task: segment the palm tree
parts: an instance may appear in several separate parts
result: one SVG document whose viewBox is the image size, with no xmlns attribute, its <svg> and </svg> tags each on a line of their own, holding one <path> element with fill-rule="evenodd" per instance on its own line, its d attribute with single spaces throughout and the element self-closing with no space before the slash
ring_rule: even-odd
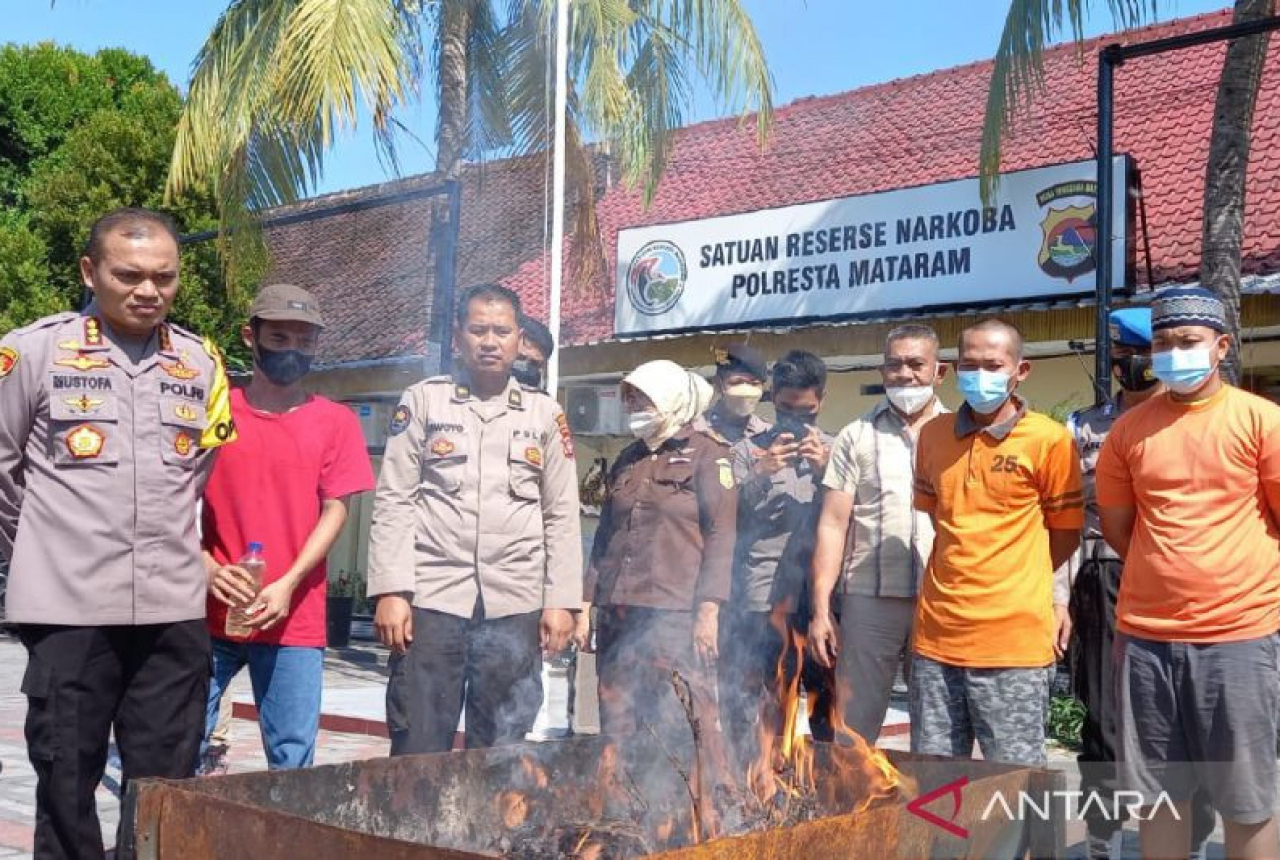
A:
<svg viewBox="0 0 1280 860">
<path fill-rule="evenodd" d="M 1253 116 L 1268 44 L 1268 33 L 1235 39 L 1229 43 L 1219 81 L 1206 170 L 1202 222 L 1201 283 L 1221 296 L 1227 307 L 1233 347 L 1225 369 L 1230 382 L 1238 382 L 1240 367 L 1238 349 L 1241 255 L 1245 198 L 1245 186 Z M 983 198 L 989 199 L 998 177 L 1001 138 L 1014 125 L 1017 105 L 1033 98 L 1042 87 L 1042 55 L 1047 43 L 1059 36 L 1068 22 L 1076 44 L 1082 43 L 1085 0 L 1012 0 L 995 60 L 985 113 L 981 154 Z M 1117 26 L 1127 29 L 1145 23 L 1157 14 L 1160 4 L 1157 0 L 1107 0 Z M 1275 14 L 1276 0 L 1234 0 L 1233 23 L 1253 22 Z"/>
<path fill-rule="evenodd" d="M 336 131 L 355 129 L 362 104 L 369 107 L 381 152 L 395 167 L 395 111 L 418 97 L 430 77 L 437 101 L 436 170 L 443 178 L 457 178 L 465 161 L 490 153 L 529 152 L 549 148 L 548 36 L 555 0 L 512 0 L 501 17 L 490 0 L 233 0 L 214 28 L 195 63 L 189 97 L 177 134 L 169 181 L 171 193 L 206 182 L 215 189 L 225 229 L 249 225 L 257 211 L 299 199 L 315 186 Z M 590 268 L 597 243 L 594 214 L 594 170 L 586 139 L 602 141 L 621 165 L 624 179 L 653 193 L 668 156 L 672 130 L 681 125 L 690 100 L 691 73 L 699 73 L 728 108 L 755 113 L 755 128 L 763 145 L 771 123 L 772 83 L 757 33 L 740 0 L 573 0 L 570 40 L 570 111 L 566 157 L 571 199 L 577 202 L 574 235 L 575 261 Z"/>
</svg>

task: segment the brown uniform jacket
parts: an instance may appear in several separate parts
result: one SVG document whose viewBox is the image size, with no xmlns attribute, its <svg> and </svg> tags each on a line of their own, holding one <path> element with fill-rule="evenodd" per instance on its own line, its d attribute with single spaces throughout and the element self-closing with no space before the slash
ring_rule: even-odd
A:
<svg viewBox="0 0 1280 860">
<path fill-rule="evenodd" d="M 484 402 L 474 396 L 465 382 L 441 375 L 416 384 L 405 391 L 394 415 L 376 491 L 370 535 L 368 594 L 411 593 L 413 605 L 469 619 L 481 594 L 488 619 L 551 608 L 578 609 L 582 595 L 582 555 L 579 502 L 572 438 L 560 404 L 547 395 L 510 380 L 503 396 Z"/>
<path fill-rule="evenodd" d="M 736 530 L 737 497 L 728 447 L 687 425 L 654 453 L 640 440 L 625 449 L 612 467 L 608 482 L 608 495 L 596 534 L 587 579 L 588 600 L 601 605 L 624 605 L 673 610 L 691 610 L 700 602 L 726 602 L 730 594 Z"/>
<path fill-rule="evenodd" d="M 163 623 L 204 618 L 207 581 L 196 529 L 196 506 L 213 461 L 213 449 L 234 438 L 226 377 L 215 347 L 174 326 L 162 323 L 135 365 L 89 308 L 84 314 L 60 313 L 9 333 L 0 343 L 0 554 L 11 558 L 6 617 L 12 622 L 67 625 L 125 625 Z"/>
</svg>

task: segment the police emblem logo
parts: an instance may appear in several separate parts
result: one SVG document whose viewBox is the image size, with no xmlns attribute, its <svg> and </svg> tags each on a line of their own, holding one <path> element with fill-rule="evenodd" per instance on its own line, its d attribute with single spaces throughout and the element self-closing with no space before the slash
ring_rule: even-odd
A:
<svg viewBox="0 0 1280 860">
<path fill-rule="evenodd" d="M 447 439 L 437 439 L 431 446 L 432 453 L 439 457 L 444 457 L 454 452 L 455 446 L 453 442 Z"/>
<path fill-rule="evenodd" d="M 541 466 L 543 461 L 541 449 L 537 447 L 531 446 L 525 449 L 525 458 L 528 463 L 535 466 Z"/>
<path fill-rule="evenodd" d="M 16 367 L 19 360 L 19 353 L 10 346 L 0 347 L 0 378 L 7 377 Z"/>
<path fill-rule="evenodd" d="M 411 419 L 411 413 L 409 407 L 403 404 L 398 406 L 393 413 L 388 429 L 389 435 L 397 435 L 407 429 Z"/>
<path fill-rule="evenodd" d="M 103 405 L 104 401 L 98 398 L 91 398 L 87 394 L 83 394 L 77 398 L 68 398 L 63 401 L 69 407 L 83 414 L 89 414 L 95 412 Z"/>
<path fill-rule="evenodd" d="M 180 380 L 190 380 L 200 375 L 199 370 L 188 366 L 180 359 L 175 362 L 159 362 L 159 366 L 167 375 Z"/>
<path fill-rule="evenodd" d="M 53 361 L 55 365 L 74 369 L 78 371 L 85 372 L 98 369 L 104 369 L 110 367 L 110 363 L 107 359 L 96 358 L 82 354 L 80 354 L 72 358 L 64 358 Z"/>
<path fill-rule="evenodd" d="M 179 431 L 174 440 L 174 448 L 175 452 L 184 457 L 190 454 L 194 446 L 194 440 L 192 436 L 185 431 Z"/>
<path fill-rule="evenodd" d="M 1047 207 L 1041 225 L 1042 243 L 1037 255 L 1037 264 L 1049 277 L 1062 278 L 1070 282 L 1076 278 L 1093 271 L 1097 267 L 1094 255 L 1097 231 L 1096 216 L 1096 181 L 1070 181 L 1057 184 L 1036 193 L 1036 203 L 1041 207 Z M 1055 202 L 1066 202 L 1063 206 L 1054 207 L 1048 205 Z"/>
<path fill-rule="evenodd" d="M 728 459 L 724 458 L 718 458 L 716 462 L 719 468 L 718 471 L 719 483 L 726 489 L 733 489 L 734 485 L 734 479 L 731 465 Z"/>
<path fill-rule="evenodd" d="M 194 421 L 197 417 L 197 412 L 192 406 L 185 404 L 180 404 L 174 407 L 174 414 L 179 418 L 188 421 Z"/>
<path fill-rule="evenodd" d="M 98 457 L 101 453 L 105 443 L 105 437 L 102 432 L 92 425 L 82 424 L 70 431 L 65 438 L 66 447 L 73 458 L 78 459 L 89 459 Z"/>
</svg>

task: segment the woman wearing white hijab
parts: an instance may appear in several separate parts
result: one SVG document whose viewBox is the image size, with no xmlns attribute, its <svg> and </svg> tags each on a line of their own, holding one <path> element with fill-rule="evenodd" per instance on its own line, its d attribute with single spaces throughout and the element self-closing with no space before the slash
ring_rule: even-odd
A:
<svg viewBox="0 0 1280 860">
<path fill-rule="evenodd" d="M 601 729 L 604 733 L 623 735 L 685 721 L 672 687 L 672 672 L 679 672 L 689 684 L 709 753 L 723 761 L 717 722 L 714 687 L 719 605 L 728 599 L 734 550 L 737 500 L 727 446 L 688 426 L 709 404 L 713 391 L 706 381 L 667 360 L 643 363 L 623 380 L 622 394 L 634 442 L 620 454 L 607 479 L 607 494 L 587 576 L 587 598 L 597 605 L 597 642 Z"/>
</svg>

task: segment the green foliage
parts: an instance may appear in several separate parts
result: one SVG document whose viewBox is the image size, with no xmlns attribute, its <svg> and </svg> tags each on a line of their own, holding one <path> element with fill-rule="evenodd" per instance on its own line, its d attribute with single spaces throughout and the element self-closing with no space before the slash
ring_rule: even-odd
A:
<svg viewBox="0 0 1280 860">
<path fill-rule="evenodd" d="M 83 291 L 78 266 L 89 226 L 100 214 L 122 205 L 168 210 L 185 233 L 216 227 L 216 208 L 206 187 L 197 185 L 164 205 L 164 187 L 182 101 L 176 88 L 144 58 L 115 48 L 88 55 L 49 44 L 0 47 L 0 206 L 9 211 L 0 221 L 0 334 L 49 313 L 79 307 Z M 212 338 L 228 352 L 233 366 L 245 357 L 237 334 L 246 310 L 245 289 L 229 295 L 211 242 L 183 251 L 182 285 L 172 318 L 181 325 Z"/>
<path fill-rule="evenodd" d="M 1048 738 L 1063 747 L 1073 750 L 1079 750 L 1082 744 L 1081 734 L 1086 711 L 1084 705 L 1071 694 L 1056 694 L 1051 698 L 1047 734 Z"/>
</svg>

